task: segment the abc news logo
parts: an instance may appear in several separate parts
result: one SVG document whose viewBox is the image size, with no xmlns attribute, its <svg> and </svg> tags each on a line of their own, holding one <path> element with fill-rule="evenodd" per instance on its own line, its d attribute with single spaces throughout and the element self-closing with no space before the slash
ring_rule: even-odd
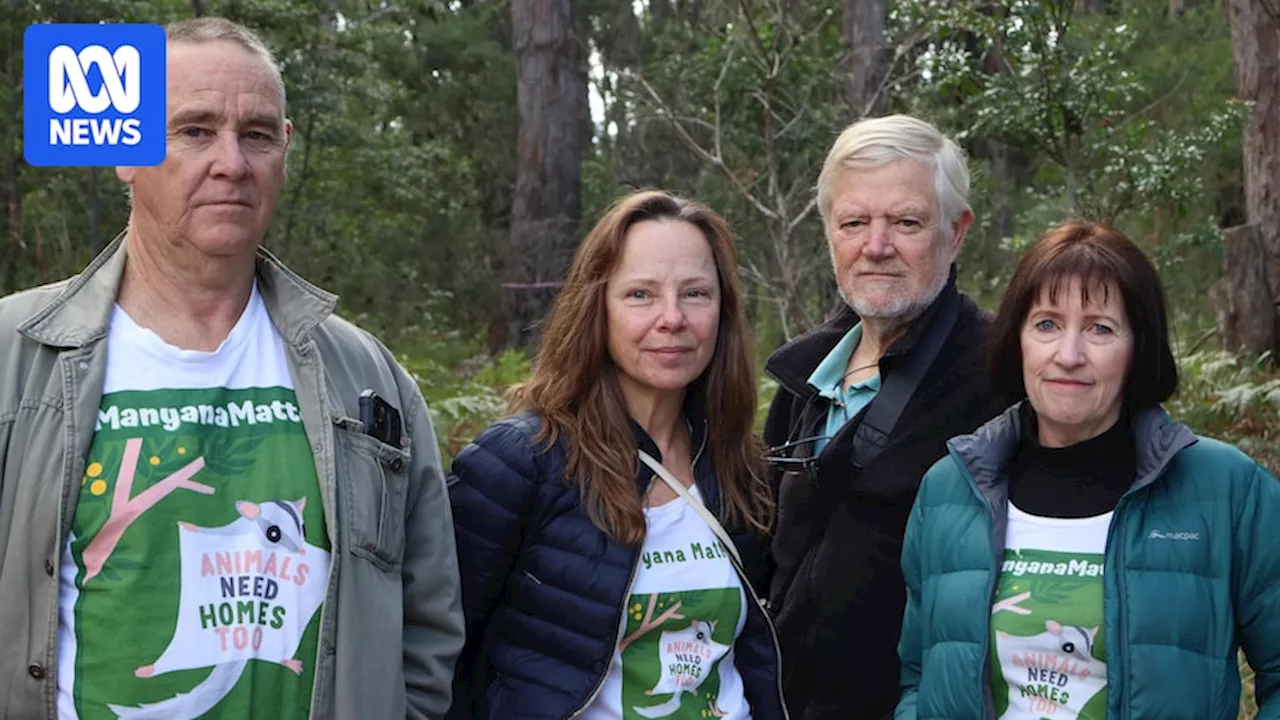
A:
<svg viewBox="0 0 1280 720">
<path fill-rule="evenodd" d="M 141 102 L 140 57 L 137 47 L 123 44 L 112 53 L 100 45 L 89 45 L 78 53 L 67 45 L 59 45 L 49 53 L 49 104 L 54 113 L 65 115 L 78 108 L 86 113 L 99 114 L 112 107 L 121 114 L 134 113 Z M 54 145 L 137 145 L 141 140 L 141 121 L 136 118 L 50 118 L 50 143 Z M 85 70 L 95 66 L 101 74 L 101 88 L 96 94 L 90 90 Z"/>
<path fill-rule="evenodd" d="M 162 163 L 165 153 L 165 126 L 166 40 L 160 25 L 92 24 L 45 24 L 29 26 L 24 35 L 24 153 L 29 164 L 43 166 L 150 166 Z"/>
</svg>

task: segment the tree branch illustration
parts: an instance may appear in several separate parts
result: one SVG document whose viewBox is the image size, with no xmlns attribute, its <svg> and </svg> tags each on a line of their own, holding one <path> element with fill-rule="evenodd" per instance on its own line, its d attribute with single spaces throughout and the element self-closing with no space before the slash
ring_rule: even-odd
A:
<svg viewBox="0 0 1280 720">
<path fill-rule="evenodd" d="M 1028 591 L 1008 598 L 995 604 L 992 609 L 992 615 L 1002 611 L 1007 611 L 1022 615 L 1026 615 L 1031 613 L 1031 611 L 1020 606 L 1019 603 L 1030 598 L 1032 594 Z"/>
<path fill-rule="evenodd" d="M 678 601 L 668 608 L 656 618 L 652 618 L 659 593 L 654 593 L 650 598 L 644 618 L 639 628 L 621 641 L 619 648 L 620 652 L 626 648 L 630 643 L 646 634 L 652 630 L 660 626 L 669 619 L 684 619 L 683 615 L 677 613 L 682 603 Z"/>
<path fill-rule="evenodd" d="M 214 494 L 215 488 L 189 479 L 205 466 L 203 457 L 198 457 L 164 479 L 131 498 L 132 487 L 143 440 L 139 437 L 127 440 L 120 469 L 113 492 L 110 516 L 99 532 L 84 550 L 82 557 L 86 571 L 84 583 L 99 574 L 127 528 L 144 513 L 169 494 L 181 488 L 204 494 Z"/>
</svg>

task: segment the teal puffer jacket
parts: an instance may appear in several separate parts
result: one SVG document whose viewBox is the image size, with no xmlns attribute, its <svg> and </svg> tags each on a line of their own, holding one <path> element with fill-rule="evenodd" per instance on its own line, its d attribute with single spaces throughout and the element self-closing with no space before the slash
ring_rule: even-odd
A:
<svg viewBox="0 0 1280 720">
<path fill-rule="evenodd" d="M 1241 692 L 1236 653 L 1241 644 L 1257 676 L 1258 720 L 1280 720 L 1280 486 L 1275 477 L 1231 445 L 1195 435 L 1157 408 L 1136 413 L 1132 421 L 1137 444 L 1138 478 L 1116 506 L 1106 545 L 1104 580 L 1108 720 L 1235 720 Z M 902 662 L 902 693 L 895 720 L 994 720 L 988 661 L 991 611 L 1005 539 L 1009 466 L 1020 442 L 1016 405 L 972 434 L 951 439 L 948 453 L 925 475 L 907 526 L 902 561 L 909 592 L 899 650 Z"/>
</svg>

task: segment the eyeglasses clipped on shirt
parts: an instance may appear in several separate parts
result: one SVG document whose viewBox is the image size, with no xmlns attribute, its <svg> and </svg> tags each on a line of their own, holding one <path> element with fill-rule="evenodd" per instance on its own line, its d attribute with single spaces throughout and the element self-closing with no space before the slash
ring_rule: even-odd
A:
<svg viewBox="0 0 1280 720">
<path fill-rule="evenodd" d="M 776 446 L 767 449 L 765 459 L 772 469 L 781 472 L 802 472 L 811 476 L 819 458 L 816 454 L 798 458 L 791 456 L 795 449 L 803 445 L 820 441 L 830 441 L 832 436 L 826 435 L 819 435 L 798 439 Z"/>
</svg>

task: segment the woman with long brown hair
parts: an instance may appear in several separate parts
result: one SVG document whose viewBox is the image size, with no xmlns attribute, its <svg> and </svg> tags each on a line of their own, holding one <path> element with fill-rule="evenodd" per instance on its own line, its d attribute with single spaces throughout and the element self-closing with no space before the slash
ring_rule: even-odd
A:
<svg viewBox="0 0 1280 720">
<path fill-rule="evenodd" d="M 530 379 L 512 390 L 511 415 L 489 427 L 457 456 L 449 477 L 468 637 L 457 667 L 451 718 L 785 718 L 779 683 L 780 661 L 771 623 L 754 591 L 766 572 L 765 537 L 773 511 L 759 444 L 751 431 L 757 400 L 752 346 L 736 272 L 736 252 L 726 222 L 703 205 L 653 189 L 619 198 L 585 238 L 544 328 Z"/>
</svg>

